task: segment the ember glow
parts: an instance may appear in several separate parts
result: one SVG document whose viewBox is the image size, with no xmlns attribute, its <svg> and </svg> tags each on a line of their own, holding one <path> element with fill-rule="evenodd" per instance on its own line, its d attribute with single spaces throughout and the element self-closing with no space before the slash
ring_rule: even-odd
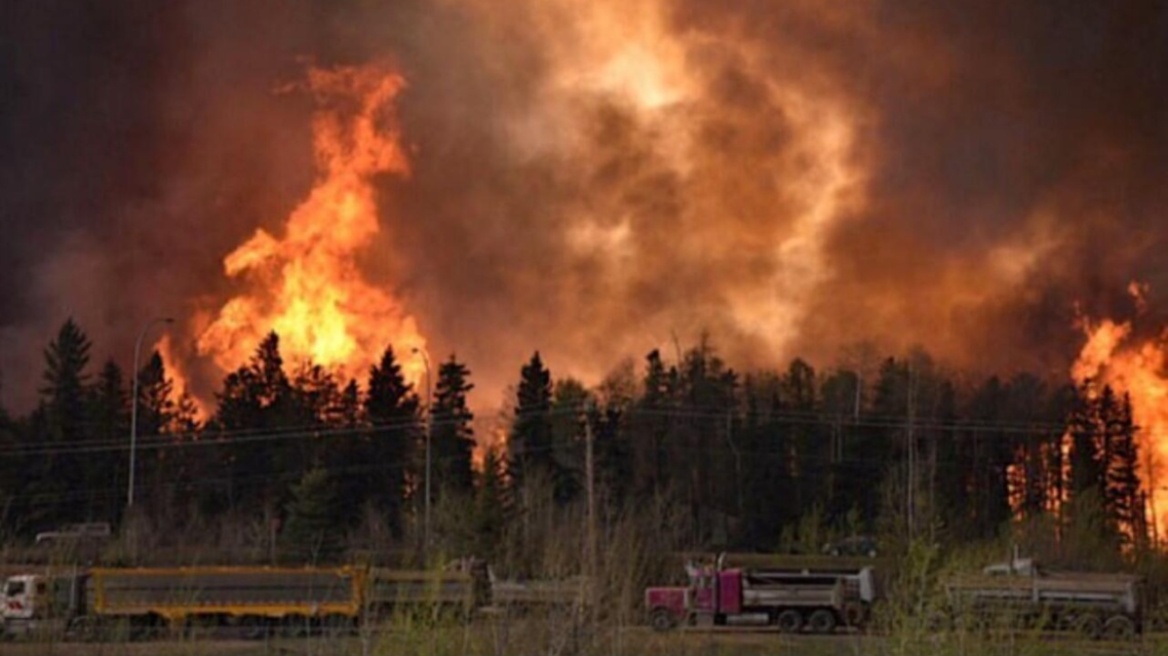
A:
<svg viewBox="0 0 1168 656">
<path fill-rule="evenodd" d="M 385 288 L 368 283 L 356 261 L 379 231 L 379 217 L 372 177 L 387 173 L 404 175 L 409 172 L 391 107 L 405 81 L 398 75 L 378 66 L 309 70 L 307 86 L 320 105 L 313 122 L 313 140 L 319 177 L 307 197 L 289 217 L 282 238 L 261 230 L 223 260 L 226 275 L 239 281 L 244 290 L 226 302 L 198 336 L 199 355 L 209 356 L 225 372 L 243 364 L 269 330 L 279 334 L 281 352 L 287 363 L 309 361 L 361 378 L 390 343 L 399 354 L 426 347 L 415 320 Z M 412 380 L 419 372 L 412 358 L 404 358 Z"/>
<path fill-rule="evenodd" d="M 1164 479 L 1164 467 L 1168 460 L 1168 331 L 1155 338 L 1140 340 L 1133 337 L 1132 322 L 1118 322 L 1108 319 L 1095 322 L 1083 318 L 1082 325 L 1087 340 L 1072 370 L 1072 378 L 1079 384 L 1087 383 L 1090 389 L 1097 390 L 1109 384 L 1117 395 L 1129 394 L 1134 422 L 1138 428 L 1137 438 L 1142 466 L 1140 474 L 1141 483 L 1148 496 L 1148 510 L 1155 527 L 1154 534 L 1163 538 L 1162 532 L 1168 525 L 1168 487 Z M 1144 306 L 1143 287 L 1133 286 L 1129 288 L 1140 308 Z"/>
</svg>

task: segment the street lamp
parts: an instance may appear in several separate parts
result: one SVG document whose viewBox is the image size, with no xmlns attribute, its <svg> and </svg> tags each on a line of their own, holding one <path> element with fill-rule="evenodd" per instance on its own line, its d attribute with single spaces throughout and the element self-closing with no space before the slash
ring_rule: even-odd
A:
<svg viewBox="0 0 1168 656">
<path fill-rule="evenodd" d="M 415 346 L 412 351 L 422 357 L 425 367 L 426 401 L 425 467 L 424 480 L 424 511 L 423 544 L 424 548 L 428 548 L 429 541 L 431 506 L 431 420 L 432 416 L 431 399 L 431 366 L 426 352 Z"/>
<path fill-rule="evenodd" d="M 133 507 L 134 500 L 135 480 L 136 447 L 137 437 L 137 411 L 139 403 L 139 362 L 141 345 L 148 331 L 157 324 L 172 324 L 174 320 L 168 317 L 158 317 L 147 322 L 140 331 L 135 344 L 132 376 L 133 380 L 132 389 L 129 471 L 129 477 L 127 495 L 127 512 Z"/>
</svg>

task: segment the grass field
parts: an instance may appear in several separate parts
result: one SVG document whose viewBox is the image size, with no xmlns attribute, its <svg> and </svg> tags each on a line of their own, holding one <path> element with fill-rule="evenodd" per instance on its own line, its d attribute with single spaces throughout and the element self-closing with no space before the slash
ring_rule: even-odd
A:
<svg viewBox="0 0 1168 656">
<path fill-rule="evenodd" d="M 482 623 L 466 626 L 405 628 L 366 636 L 335 638 L 319 637 L 254 641 L 224 640 L 153 641 L 130 643 L 2 643 L 0 653 L 6 656 L 333 656 L 539 656 L 765 656 L 787 653 L 796 656 L 863 655 L 886 656 L 932 655 L 990 656 L 1048 656 L 1080 654 L 1104 656 L 1168 654 L 1168 636 L 1152 636 L 1128 644 L 1085 642 L 1048 635 L 977 636 L 948 633 L 913 637 L 857 635 L 813 636 L 787 636 L 768 631 L 689 631 L 658 634 L 641 627 L 571 632 L 557 631 L 548 623 L 524 621 L 508 623 Z"/>
</svg>

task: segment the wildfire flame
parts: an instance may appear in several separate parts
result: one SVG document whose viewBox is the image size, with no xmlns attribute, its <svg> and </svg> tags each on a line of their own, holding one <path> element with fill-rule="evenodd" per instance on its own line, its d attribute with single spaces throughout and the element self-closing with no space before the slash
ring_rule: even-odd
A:
<svg viewBox="0 0 1168 656">
<path fill-rule="evenodd" d="M 1160 527 L 1168 526 L 1168 487 L 1160 481 L 1163 468 L 1168 456 L 1168 334 L 1139 343 L 1133 341 L 1132 322 L 1118 323 L 1108 318 L 1097 323 L 1085 318 L 1081 321 L 1087 340 L 1071 370 L 1074 380 L 1079 383 L 1088 382 L 1098 388 L 1108 384 L 1119 394 L 1129 394 L 1134 421 L 1139 430 L 1137 436 L 1142 464 L 1140 474 L 1142 487 L 1148 498 L 1148 509 L 1157 537 Z M 1128 289 L 1135 299 L 1137 308 L 1143 309 L 1146 286 L 1133 283 Z"/>
<path fill-rule="evenodd" d="M 393 101 L 406 84 L 401 76 L 377 65 L 309 70 L 305 86 L 319 103 L 313 122 L 313 141 L 318 177 L 307 198 L 289 215 L 282 238 L 261 230 L 224 259 L 226 276 L 244 281 L 245 291 L 227 301 L 197 338 L 198 354 L 209 357 L 226 372 L 243 364 L 269 330 L 277 332 L 285 362 L 309 361 L 359 377 L 374 364 L 389 343 L 399 355 L 423 351 L 426 343 L 413 319 L 391 293 L 368 282 L 357 265 L 357 255 L 368 248 L 379 231 L 378 210 L 372 178 L 385 173 L 408 175 L 409 167 L 392 110 Z M 412 357 L 402 363 L 407 377 L 416 381 L 423 365 Z"/>
<path fill-rule="evenodd" d="M 164 369 L 174 385 L 172 392 L 174 400 L 186 398 L 192 403 L 196 419 L 203 422 L 210 414 L 206 406 L 194 393 L 189 383 L 190 377 L 184 360 L 177 355 L 176 346 L 170 334 L 166 333 L 159 338 L 154 347 L 163 361 Z"/>
</svg>

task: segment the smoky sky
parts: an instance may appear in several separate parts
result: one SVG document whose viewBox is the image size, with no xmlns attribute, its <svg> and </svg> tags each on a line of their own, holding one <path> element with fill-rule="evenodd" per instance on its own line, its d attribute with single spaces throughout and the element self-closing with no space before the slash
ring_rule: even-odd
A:
<svg viewBox="0 0 1168 656">
<path fill-rule="evenodd" d="M 312 182 L 311 98 L 284 90 L 310 66 L 387 62 L 408 79 L 397 108 L 412 173 L 378 179 L 383 232 L 362 259 L 365 271 L 401 299 L 440 359 L 453 352 L 469 364 L 490 406 L 536 348 L 557 374 L 598 378 L 625 358 L 639 359 L 651 348 L 691 345 L 703 331 L 739 370 L 780 365 L 797 354 L 828 367 L 843 348 L 866 340 L 891 353 L 919 344 L 955 366 L 987 370 L 1063 371 L 1080 344 L 1074 314 L 1132 314 L 1125 290 L 1132 279 L 1149 283 L 1149 326 L 1165 315 L 1168 145 L 1168 10 L 1162 3 L 864 2 L 834 8 L 811 2 L 660 0 L 635 11 L 615 2 L 446 0 L 197 2 L 18 0 L 0 7 L 0 337 L 0 402 L 21 410 L 35 400 L 44 347 L 65 318 L 74 316 L 95 342 L 93 358 L 129 364 L 137 331 L 150 317 L 169 315 L 205 395 L 220 374 L 192 356 L 189 318 L 221 305 L 234 285 L 222 275 L 222 258 L 261 226 L 275 234 Z M 629 95 L 628 79 L 652 92 Z"/>
</svg>

